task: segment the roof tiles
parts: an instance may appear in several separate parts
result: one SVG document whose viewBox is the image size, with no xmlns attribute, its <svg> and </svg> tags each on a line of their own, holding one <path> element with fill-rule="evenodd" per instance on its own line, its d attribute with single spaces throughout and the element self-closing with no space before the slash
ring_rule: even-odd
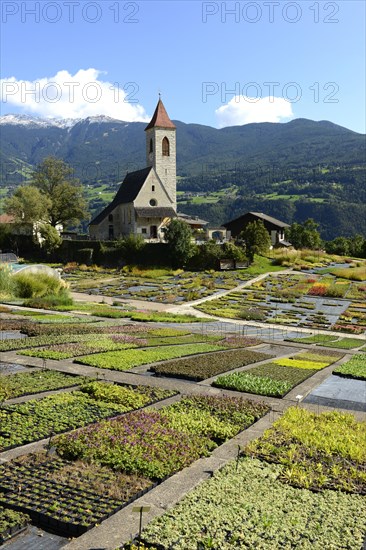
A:
<svg viewBox="0 0 366 550">
<path fill-rule="evenodd" d="M 170 119 L 165 108 L 160 98 L 159 100 L 153 116 L 149 124 L 146 126 L 145 131 L 155 127 L 168 128 L 172 129 L 176 129 L 176 127 Z"/>
</svg>

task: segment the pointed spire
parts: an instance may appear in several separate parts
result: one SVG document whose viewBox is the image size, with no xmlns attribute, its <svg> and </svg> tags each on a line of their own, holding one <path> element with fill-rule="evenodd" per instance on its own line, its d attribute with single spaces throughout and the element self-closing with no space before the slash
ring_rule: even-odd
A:
<svg viewBox="0 0 366 550">
<path fill-rule="evenodd" d="M 153 116 L 149 124 L 145 129 L 145 131 L 150 129 L 154 127 L 159 127 L 164 128 L 175 129 L 176 127 L 170 119 L 164 106 L 159 93 L 159 100 Z"/>
</svg>

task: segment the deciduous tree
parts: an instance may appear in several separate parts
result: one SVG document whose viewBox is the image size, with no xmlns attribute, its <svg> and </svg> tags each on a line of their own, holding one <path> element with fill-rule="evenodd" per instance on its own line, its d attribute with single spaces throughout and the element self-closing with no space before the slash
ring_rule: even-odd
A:
<svg viewBox="0 0 366 550">
<path fill-rule="evenodd" d="M 310 218 L 302 224 L 294 223 L 292 224 L 288 233 L 289 239 L 293 246 L 297 249 L 310 248 L 308 249 L 316 250 L 322 247 L 322 241 L 318 229 L 319 225 L 314 220 Z"/>
<path fill-rule="evenodd" d="M 182 220 L 177 219 L 173 219 L 164 231 L 165 237 L 168 247 L 169 256 L 173 267 L 183 267 L 194 254 L 194 246 L 192 242 L 192 232 L 190 226 Z"/>
<path fill-rule="evenodd" d="M 62 239 L 59 234 L 56 228 L 51 225 L 47 223 L 44 223 L 39 226 L 38 231 L 41 237 L 40 241 L 41 247 L 45 250 L 47 254 L 52 254 L 56 249 L 60 247 L 62 243 Z"/>
<path fill-rule="evenodd" d="M 53 157 L 46 157 L 42 163 L 38 165 L 32 176 L 32 185 L 38 189 L 44 197 L 49 199 L 50 203 L 48 210 L 49 223 L 54 227 L 61 225 L 78 224 L 80 221 L 88 218 L 87 204 L 83 196 L 83 191 L 78 179 L 74 178 L 72 168 L 63 161 Z"/>
<path fill-rule="evenodd" d="M 4 209 L 6 213 L 14 217 L 15 223 L 20 225 L 27 224 L 32 224 L 41 220 L 46 220 L 48 216 L 48 211 L 51 204 L 49 198 L 41 193 L 40 190 L 32 186 L 20 186 L 11 197 L 4 200 Z"/>
<path fill-rule="evenodd" d="M 245 251 L 248 258 L 252 263 L 255 254 L 259 254 L 263 255 L 267 254 L 271 246 L 271 242 L 269 234 L 264 225 L 262 220 L 259 220 L 248 223 L 244 230 L 239 234 L 239 242 L 242 241 L 245 245 Z"/>
</svg>

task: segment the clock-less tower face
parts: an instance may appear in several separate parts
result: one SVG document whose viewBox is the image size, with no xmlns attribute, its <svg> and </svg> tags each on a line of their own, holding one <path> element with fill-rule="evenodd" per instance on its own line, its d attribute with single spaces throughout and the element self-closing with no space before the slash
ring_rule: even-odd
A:
<svg viewBox="0 0 366 550">
<path fill-rule="evenodd" d="M 176 128 L 170 119 L 160 98 L 157 107 L 151 121 L 145 129 L 146 135 L 146 155 L 147 165 L 153 167 L 157 174 L 172 202 L 172 206 L 176 211 Z"/>
<path fill-rule="evenodd" d="M 151 131 L 147 136 L 147 144 L 146 142 L 147 148 L 147 160 L 149 165 L 153 165 L 154 153 L 155 146 L 154 141 L 154 137 Z"/>
</svg>

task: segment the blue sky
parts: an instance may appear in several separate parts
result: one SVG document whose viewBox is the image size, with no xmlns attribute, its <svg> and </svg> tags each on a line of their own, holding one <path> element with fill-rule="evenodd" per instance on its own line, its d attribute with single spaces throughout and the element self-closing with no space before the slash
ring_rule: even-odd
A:
<svg viewBox="0 0 366 550">
<path fill-rule="evenodd" d="M 24 113 L 44 117 L 73 118 L 102 114 L 125 120 L 147 120 L 152 114 L 160 92 L 171 119 L 220 127 L 261 121 L 286 122 L 294 118 L 329 120 L 358 132 L 365 132 L 365 3 L 361 0 L 321 1 L 300 0 L 296 2 L 281 0 L 231 2 L 169 1 L 70 0 L 12 1 L 3 0 L 1 6 L 1 113 Z"/>
</svg>

